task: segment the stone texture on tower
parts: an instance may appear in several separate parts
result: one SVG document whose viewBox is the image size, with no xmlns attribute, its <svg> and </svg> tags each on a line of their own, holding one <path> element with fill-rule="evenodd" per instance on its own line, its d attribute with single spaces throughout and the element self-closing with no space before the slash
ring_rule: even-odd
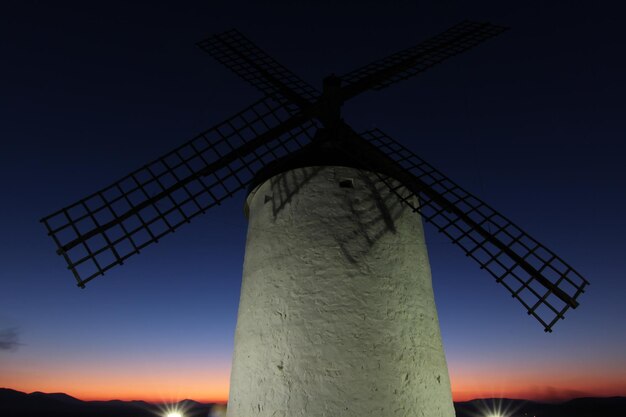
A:
<svg viewBox="0 0 626 417">
<path fill-rule="evenodd" d="M 333 166 L 296 168 L 271 177 L 253 190 L 246 201 L 249 223 L 227 417 L 454 417 L 448 372 L 442 345 L 421 218 L 403 205 L 386 185 L 375 174 L 353 168 Z"/>
</svg>

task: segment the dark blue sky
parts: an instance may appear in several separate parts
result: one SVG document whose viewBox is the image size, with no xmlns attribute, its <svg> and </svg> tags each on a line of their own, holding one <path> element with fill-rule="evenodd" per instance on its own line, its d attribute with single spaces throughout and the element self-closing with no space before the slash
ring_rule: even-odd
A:
<svg viewBox="0 0 626 417">
<path fill-rule="evenodd" d="M 35 384 L 35 376 L 54 380 L 55 364 L 72 363 L 94 378 L 102 372 L 98 365 L 145 361 L 144 378 L 167 362 L 180 380 L 188 380 L 185 366 L 206 370 L 227 369 L 232 348 L 246 225 L 242 210 L 243 194 L 218 208 L 79 291 L 37 219 L 108 184 L 253 102 L 260 94 L 194 45 L 206 36 L 235 26 L 278 60 L 317 87 L 329 72 L 340 74 L 425 39 L 464 19 L 485 20 L 512 27 L 510 31 L 413 79 L 380 91 L 365 94 L 344 105 L 344 117 L 357 131 L 378 126 L 516 222 L 578 269 L 592 283 L 580 304 L 549 336 L 487 275 L 428 227 L 428 240 L 441 325 L 453 383 L 460 392 L 471 378 L 482 379 L 481 369 L 500 369 L 513 376 L 531 368 L 531 379 L 547 378 L 536 389 L 593 390 L 594 386 L 618 386 L 626 396 L 626 342 L 625 269 L 626 202 L 625 119 L 626 74 L 624 8 L 611 3 L 533 2 L 435 2 L 322 2 L 184 2 L 170 5 L 134 2 L 62 3 L 25 1 L 4 3 L 0 10 L 0 111 L 1 213 L 0 328 L 18 328 L 21 344 L 14 351 L 0 351 L 0 385 L 27 389 L 71 390 L 73 385 Z M 582 370 L 564 382 L 556 377 L 573 368 Z"/>
</svg>

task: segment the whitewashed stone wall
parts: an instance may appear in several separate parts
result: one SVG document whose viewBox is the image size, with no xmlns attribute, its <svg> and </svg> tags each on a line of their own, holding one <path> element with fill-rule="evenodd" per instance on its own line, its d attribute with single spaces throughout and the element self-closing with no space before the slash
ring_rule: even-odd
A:
<svg viewBox="0 0 626 417">
<path fill-rule="evenodd" d="M 248 198 L 249 225 L 232 371 L 228 417 L 454 417 L 449 379 L 433 296 L 430 271 L 420 216 L 402 207 L 396 197 L 371 173 L 365 175 L 355 169 L 342 167 L 311 167 L 294 170 L 274 177 L 259 186 Z M 339 186 L 351 182 L 354 188 Z"/>
</svg>

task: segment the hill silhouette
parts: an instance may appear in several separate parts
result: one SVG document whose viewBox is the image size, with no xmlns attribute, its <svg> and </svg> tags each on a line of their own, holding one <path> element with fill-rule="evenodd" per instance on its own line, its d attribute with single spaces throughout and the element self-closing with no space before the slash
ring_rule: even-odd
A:
<svg viewBox="0 0 626 417">
<path fill-rule="evenodd" d="M 48 393 L 34 392 L 29 394 L 6 388 L 0 388 L 0 416 L 5 417 L 153 417 L 163 415 L 162 406 L 142 401 L 123 401 L 119 400 L 101 401 L 83 401 L 63 393 Z M 183 400 L 174 405 L 185 410 L 185 417 L 207 417 L 214 404 L 205 404 L 190 400 Z"/>
<path fill-rule="evenodd" d="M 30 394 L 6 388 L 0 388 L 0 416 L 7 417 L 151 417 L 163 415 L 162 405 L 140 401 L 123 401 L 119 400 L 103 401 L 83 401 L 62 393 L 50 393 L 34 392 Z M 496 404 L 503 404 L 503 408 L 508 407 L 507 417 L 626 417 L 626 397 L 611 397 L 609 398 L 579 398 L 557 404 L 511 399 L 485 399 L 454 403 L 457 417 L 485 417 L 485 409 L 493 409 Z M 185 410 L 184 417 L 207 417 L 215 404 L 207 404 L 189 400 L 184 400 L 174 405 Z"/>
<path fill-rule="evenodd" d="M 626 417 L 626 396 L 602 398 L 579 398 L 560 403 L 547 403 L 514 399 L 482 399 L 455 403 L 456 417 L 485 417 L 489 414 L 480 411 L 497 409 L 497 404 L 502 404 L 502 410 L 508 410 L 507 417 Z"/>
</svg>

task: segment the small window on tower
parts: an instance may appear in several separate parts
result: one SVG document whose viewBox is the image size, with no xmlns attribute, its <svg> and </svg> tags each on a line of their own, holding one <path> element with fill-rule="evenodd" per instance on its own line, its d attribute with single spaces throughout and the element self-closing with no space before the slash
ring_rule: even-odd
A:
<svg viewBox="0 0 626 417">
<path fill-rule="evenodd" d="M 268 195 L 265 195 L 264 198 L 264 204 L 265 204 L 271 201 L 272 200 L 272 196 Z"/>
<path fill-rule="evenodd" d="M 342 188 L 354 188 L 354 186 L 353 179 L 341 179 L 339 182 L 339 186 Z"/>
</svg>

